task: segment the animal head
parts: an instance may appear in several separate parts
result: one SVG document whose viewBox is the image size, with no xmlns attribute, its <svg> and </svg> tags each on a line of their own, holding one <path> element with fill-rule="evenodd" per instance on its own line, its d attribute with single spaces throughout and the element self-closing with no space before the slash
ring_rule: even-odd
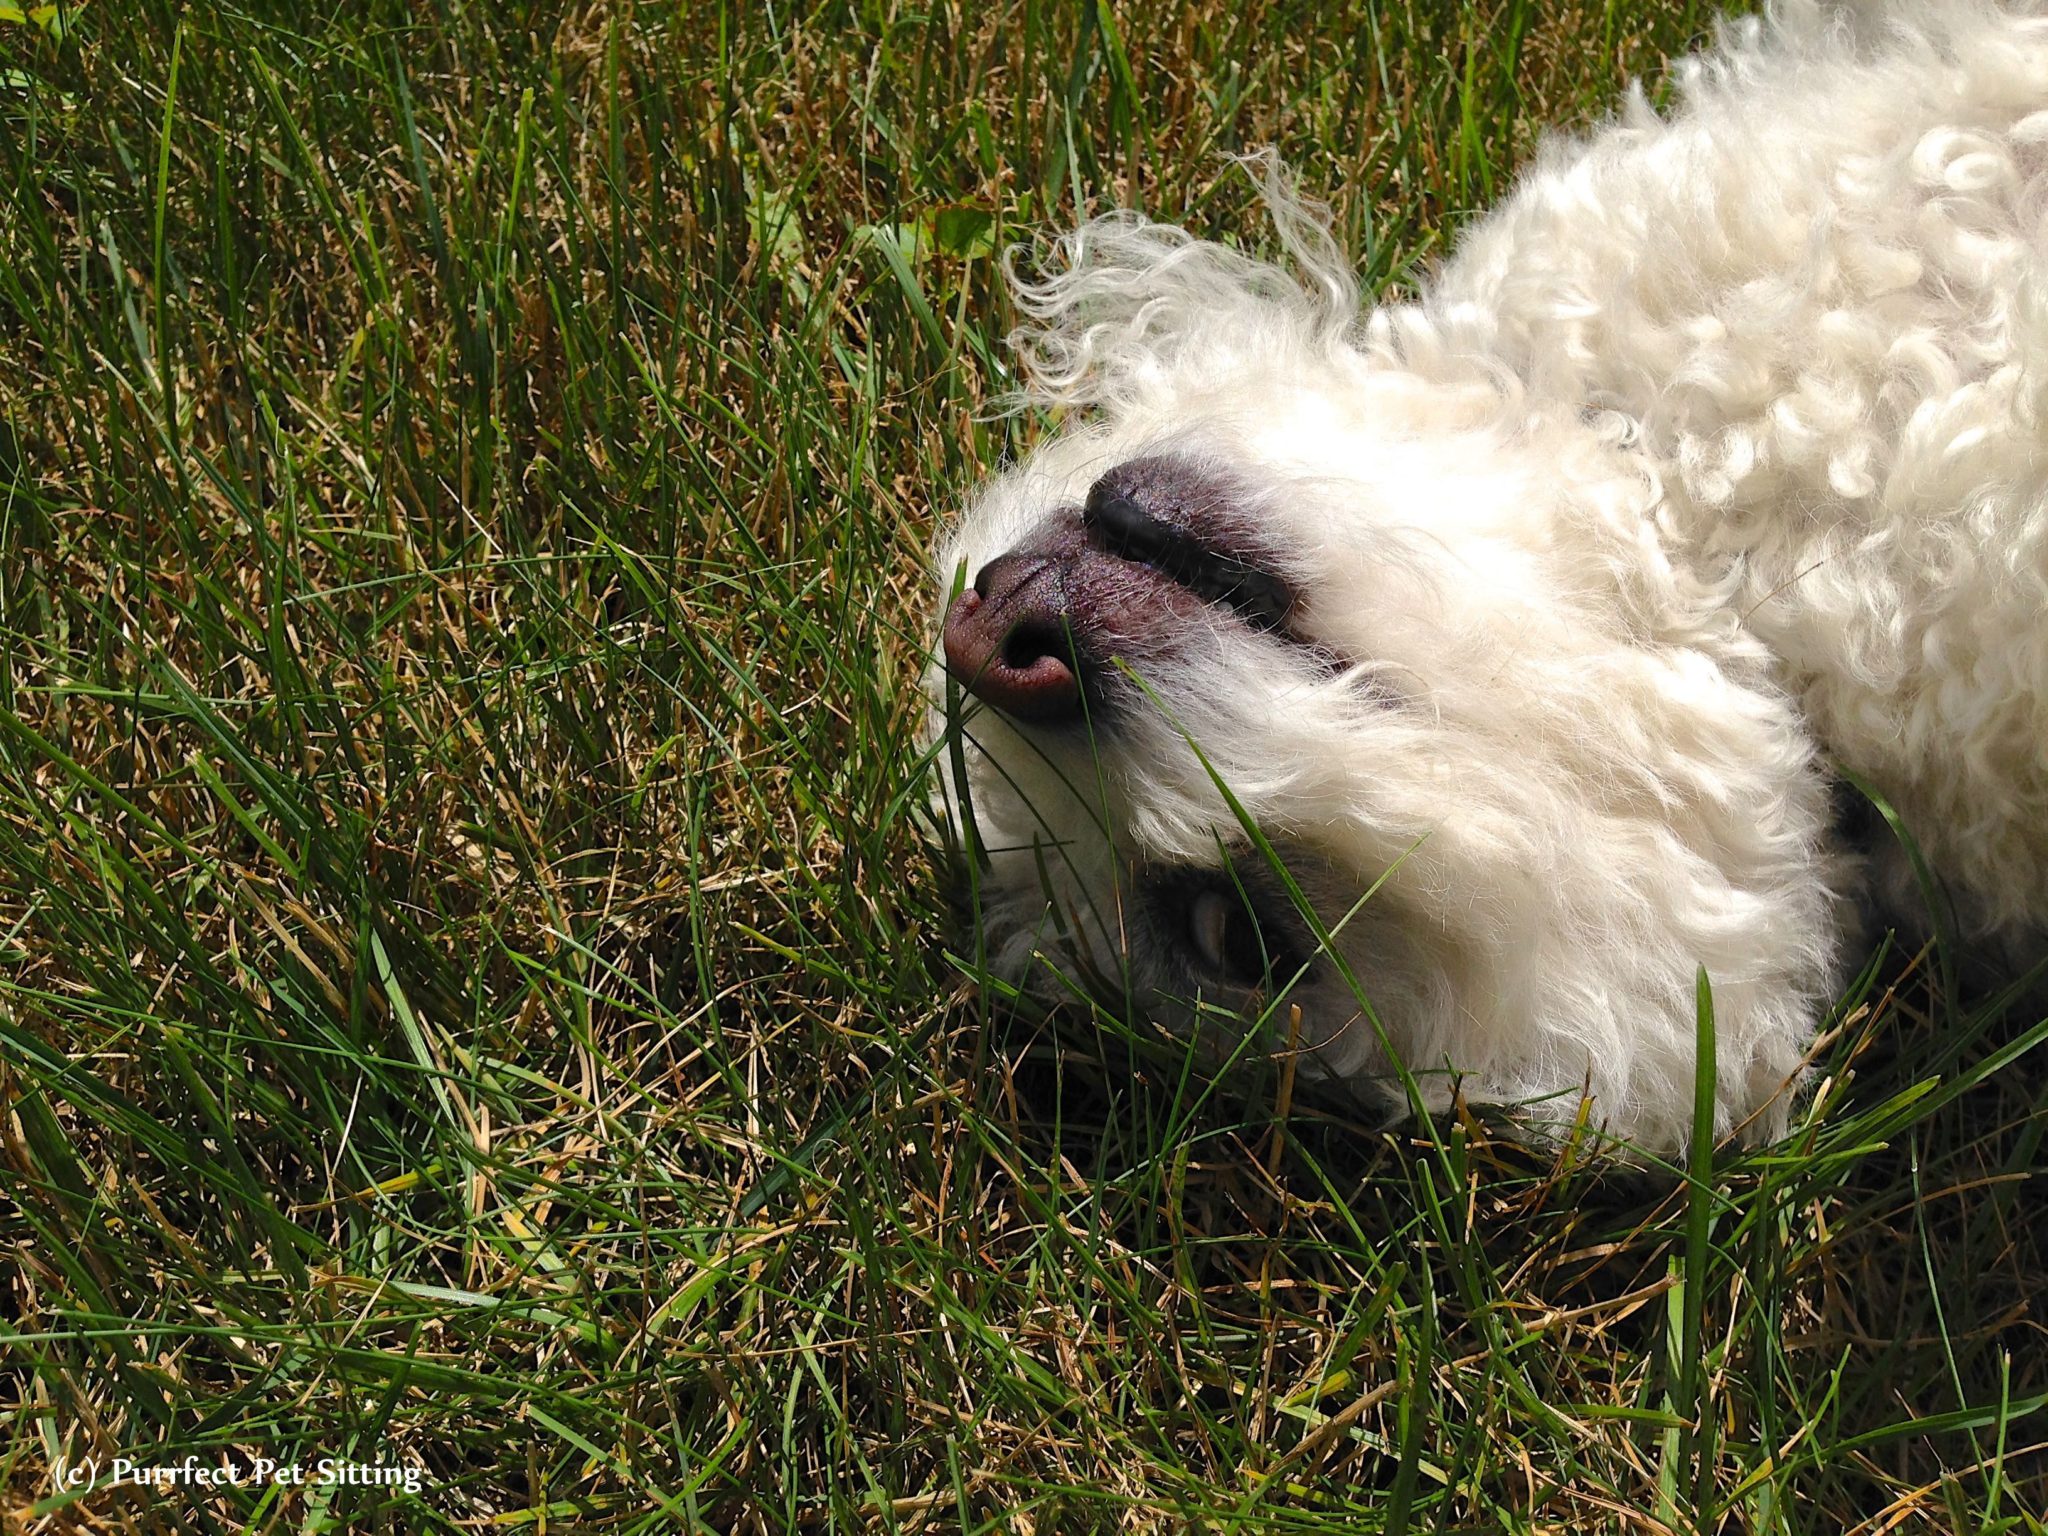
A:
<svg viewBox="0 0 2048 1536">
<path fill-rule="evenodd" d="M 952 709 L 962 740 L 945 796 L 955 818 L 971 812 L 988 863 L 982 914 L 995 966 L 1054 995 L 1071 982 L 1130 997 L 1176 1030 L 1280 1019 L 1295 1005 L 1310 1069 L 1360 1084 L 1385 1077 L 1389 1044 L 1439 1105 L 1456 1079 L 1487 1100 L 1546 1100 L 1568 1117 L 1589 1083 L 1613 1127 L 1690 1093 L 1692 978 L 1706 963 L 1726 1001 L 1735 1073 L 1785 1074 L 1798 1054 L 1784 1011 L 1811 1008 L 1832 954 L 1818 881 L 1821 794 L 1803 732 L 1714 585 L 1668 559 L 1656 532 L 1657 475 L 1621 422 L 1546 402 L 1460 343 L 1458 318 L 1414 308 L 1362 315 L 1353 283 L 1315 216 L 1276 179 L 1268 189 L 1300 276 L 1130 216 L 1094 222 L 1061 243 L 1052 277 L 1016 281 L 1030 401 L 1066 410 L 1067 425 L 979 490 L 936 555 L 942 614 L 929 684 L 937 727 Z"/>
</svg>

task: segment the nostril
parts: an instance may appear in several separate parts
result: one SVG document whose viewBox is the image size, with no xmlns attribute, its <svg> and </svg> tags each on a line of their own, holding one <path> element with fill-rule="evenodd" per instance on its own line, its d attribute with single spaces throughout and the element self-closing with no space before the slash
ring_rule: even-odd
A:
<svg viewBox="0 0 2048 1536">
<path fill-rule="evenodd" d="M 1027 618 L 1012 627 L 1002 641 L 1001 658 L 1004 665 L 1016 671 L 1026 671 L 1048 658 L 1065 665 L 1072 649 L 1062 628 Z"/>
<path fill-rule="evenodd" d="M 1062 724 L 1079 716 L 1083 707 L 1079 662 L 1069 629 L 1061 583 L 1051 561 L 1010 555 L 989 563 L 973 587 L 961 593 L 945 616 L 943 640 L 946 665 L 965 689 L 1014 719 L 1039 724 Z"/>
</svg>

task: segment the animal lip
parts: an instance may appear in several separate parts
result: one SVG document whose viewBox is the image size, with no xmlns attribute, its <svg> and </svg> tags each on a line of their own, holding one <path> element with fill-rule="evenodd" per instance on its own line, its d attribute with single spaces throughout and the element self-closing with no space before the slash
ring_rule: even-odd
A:
<svg viewBox="0 0 2048 1536">
<path fill-rule="evenodd" d="M 1224 475 L 1178 458 L 1157 456 L 1127 461 L 1096 480 L 1081 507 L 1060 506 L 1030 540 L 987 561 L 944 614 L 942 641 L 946 668 L 966 690 L 1019 723 L 1042 727 L 1070 727 L 1092 717 L 1109 723 L 1127 700 L 1118 667 L 1145 669 L 1215 634 L 1214 611 L 1226 609 L 1247 627 L 1319 654 L 1292 626 L 1298 598 L 1278 574 L 1279 555 L 1246 514 L 1247 500 Z"/>
<path fill-rule="evenodd" d="M 1285 631 L 1297 600 L 1287 582 L 1227 545 L 1229 530 L 1225 524 L 1198 529 L 1191 521 L 1157 514 L 1139 495 L 1153 461 L 1140 460 L 1102 478 L 1091 488 L 1082 512 L 1082 526 L 1090 544 L 1102 552 L 1155 571 L 1199 597 L 1232 608 L 1245 623 L 1262 632 Z M 1186 519 L 1188 508 L 1181 502 L 1172 508 Z M 1214 498 L 1205 498 L 1205 507 L 1214 507 Z"/>
</svg>

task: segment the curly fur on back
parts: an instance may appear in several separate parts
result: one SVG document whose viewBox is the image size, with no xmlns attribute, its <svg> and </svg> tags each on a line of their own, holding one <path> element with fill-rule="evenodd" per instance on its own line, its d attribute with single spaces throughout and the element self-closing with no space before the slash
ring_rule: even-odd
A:
<svg viewBox="0 0 2048 1536">
<path fill-rule="evenodd" d="M 1291 270 L 1126 213 L 1090 221 L 1014 282 L 1027 403 L 1073 408 L 1079 421 L 987 487 L 938 553 L 942 584 L 1011 548 L 1112 464 L 1167 450 L 1225 467 L 1284 547 L 1317 644 L 1342 665 L 1318 669 L 1222 622 L 1145 681 L 1160 706 L 1079 747 L 983 711 L 973 722 L 968 787 L 996 862 L 988 922 L 999 963 L 1025 976 L 1052 962 L 1156 972 L 1149 951 L 1173 943 L 1144 894 L 1148 869 L 1215 862 L 1243 837 L 1211 774 L 1313 874 L 1302 882 L 1338 913 L 1385 882 L 1338 939 L 1402 1060 L 1455 1073 L 1467 1093 L 1569 1118 L 1584 1087 L 1607 1126 L 1653 1147 L 1683 1138 L 1692 1088 L 1691 978 L 1703 964 L 1717 986 L 1721 1126 L 1772 1126 L 1854 930 L 1847 897 L 1909 882 L 1854 863 L 1829 835 L 1826 781 L 1840 767 L 1883 790 L 1920 843 L 1969 931 L 2024 949 L 2048 919 L 2048 28 L 2034 5 L 1785 2 L 1678 66 L 1677 105 L 1661 118 L 1638 91 L 1597 131 L 1549 141 L 1505 205 L 1475 225 L 1418 300 L 1368 312 L 1321 216 L 1268 160 L 1261 172 Z M 1384 1044 L 1342 982 L 1298 987 L 1322 1066 L 1342 1078 L 1384 1073 Z"/>
</svg>

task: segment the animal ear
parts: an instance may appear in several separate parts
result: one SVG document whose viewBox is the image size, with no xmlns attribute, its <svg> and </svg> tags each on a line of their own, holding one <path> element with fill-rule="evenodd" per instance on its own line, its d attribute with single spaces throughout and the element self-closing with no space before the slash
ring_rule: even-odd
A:
<svg viewBox="0 0 2048 1536">
<path fill-rule="evenodd" d="M 1330 232 L 1328 209 L 1303 198 L 1276 154 L 1269 150 L 1241 161 L 1256 181 L 1292 267 L 1261 260 L 1128 210 L 1103 215 L 1056 239 L 1006 251 L 1004 270 L 1021 323 L 1009 339 L 1023 378 L 1017 407 L 1108 405 L 1177 387 L 1182 381 L 1341 346 L 1359 318 L 1360 294 L 1350 265 Z"/>
</svg>

